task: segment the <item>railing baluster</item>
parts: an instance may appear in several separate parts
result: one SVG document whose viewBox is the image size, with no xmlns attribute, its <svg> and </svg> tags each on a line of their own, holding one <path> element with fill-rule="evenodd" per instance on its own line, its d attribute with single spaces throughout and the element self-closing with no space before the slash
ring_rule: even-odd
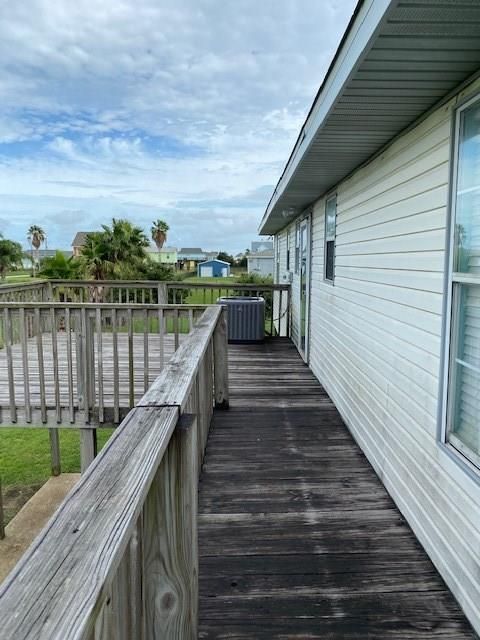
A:
<svg viewBox="0 0 480 640">
<path fill-rule="evenodd" d="M 133 313 L 130 307 L 127 312 L 128 326 L 128 373 L 129 381 L 128 379 L 129 395 L 129 408 L 133 408 L 134 404 L 134 357 L 133 344 L 134 340 L 133 331 Z"/>
<path fill-rule="evenodd" d="M 96 313 L 96 318 L 97 350 L 97 360 L 98 382 L 98 410 L 99 412 L 98 417 L 99 423 L 103 424 L 105 422 L 104 407 L 104 394 L 103 371 L 103 346 L 102 323 L 102 310 L 97 306 Z"/>
<path fill-rule="evenodd" d="M 113 391 L 114 413 L 114 420 L 115 424 L 118 424 L 120 420 L 119 405 L 119 369 L 118 346 L 117 319 L 117 313 L 116 309 L 112 309 L 112 330 L 113 352 Z"/>
<path fill-rule="evenodd" d="M 28 339 L 27 335 L 25 309 L 20 307 L 19 314 L 19 322 L 20 336 L 22 359 L 23 379 L 24 397 L 25 417 L 27 423 L 31 423 L 32 419 L 31 401 L 30 394 L 30 382 L 28 356 Z"/>
<path fill-rule="evenodd" d="M 159 343 L 159 358 L 160 370 L 162 370 L 164 366 L 165 358 L 164 345 L 165 327 L 165 323 L 164 310 L 159 308 L 158 313 L 158 319 L 159 327 L 158 325 Z"/>
<path fill-rule="evenodd" d="M 149 320 L 148 310 L 144 308 L 143 313 L 143 341 L 144 379 L 144 392 L 148 391 L 149 383 Z"/>
<path fill-rule="evenodd" d="M 65 308 L 65 326 L 66 338 L 67 360 L 67 372 L 68 394 L 69 417 L 71 425 L 75 423 L 74 393 L 73 376 L 73 366 L 72 343 L 72 336 L 71 315 L 70 308 Z"/>
<path fill-rule="evenodd" d="M 42 423 L 47 423 L 46 393 L 45 384 L 44 357 L 43 348 L 43 335 L 41 321 L 41 310 L 37 307 L 34 312 L 35 324 L 35 328 L 37 348 L 37 353 L 39 376 L 40 413 Z"/>
<path fill-rule="evenodd" d="M 175 352 L 178 349 L 179 345 L 179 310 L 175 308 L 173 318 L 174 344 L 174 348 Z"/>
</svg>

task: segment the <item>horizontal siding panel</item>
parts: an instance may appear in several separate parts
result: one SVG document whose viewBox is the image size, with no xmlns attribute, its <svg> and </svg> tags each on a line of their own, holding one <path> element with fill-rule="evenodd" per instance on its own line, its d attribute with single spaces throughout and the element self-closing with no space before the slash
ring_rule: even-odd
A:
<svg viewBox="0 0 480 640">
<path fill-rule="evenodd" d="M 394 202 L 390 205 L 365 211 L 362 215 L 355 215 L 348 218 L 342 214 L 341 218 L 338 225 L 338 233 L 341 235 L 361 229 L 367 228 L 371 231 L 374 226 L 378 224 L 387 223 L 391 221 L 407 220 L 406 211 L 408 211 L 410 218 L 419 214 L 427 213 L 433 210 L 437 210 L 442 221 L 441 224 L 445 225 L 446 209 L 445 205 L 448 197 L 448 188 L 446 184 L 442 184 L 429 190 L 419 194 L 413 193 L 407 195 L 404 199 Z"/>
<path fill-rule="evenodd" d="M 348 278 L 341 278 L 337 272 L 335 283 L 335 287 L 341 287 L 370 296 L 374 298 L 396 303 L 408 308 L 409 315 L 417 311 L 425 311 L 431 314 L 440 315 L 442 311 L 443 296 L 438 293 L 434 293 L 397 286 L 393 287 L 385 284 L 375 283 L 358 280 L 352 280 Z M 437 330 L 437 322 L 433 320 L 434 324 L 429 330 Z M 427 318 L 427 323 L 432 322 L 432 318 Z M 410 315 L 410 321 L 415 319 Z"/>
<path fill-rule="evenodd" d="M 391 189 L 383 192 L 376 196 L 353 207 L 348 207 L 348 202 L 343 199 L 340 192 L 338 192 L 338 213 L 341 214 L 345 209 L 345 215 L 342 215 L 345 221 L 353 217 L 357 217 L 381 208 L 387 207 L 404 200 L 413 195 L 417 195 L 430 191 L 437 186 L 447 185 L 448 181 L 448 162 L 443 162 L 440 164 L 424 170 L 414 178 L 406 183 L 402 183 Z"/>
<path fill-rule="evenodd" d="M 411 269 L 400 270 L 391 268 L 387 269 L 369 267 L 342 266 L 337 263 L 336 268 L 336 273 L 337 277 L 345 278 L 373 283 L 384 284 L 396 287 L 403 287 L 423 291 L 431 292 L 443 295 L 444 280 L 443 276 L 443 272 L 421 271 Z"/>
<path fill-rule="evenodd" d="M 414 270 L 418 272 L 434 271 L 443 274 L 445 262 L 445 253 L 443 249 L 442 250 L 423 252 L 421 250 L 416 252 L 395 252 L 388 254 L 382 253 L 361 255 L 337 256 L 336 261 L 336 268 L 341 267 L 353 267 L 390 270 L 400 272 L 404 270 Z"/>
<path fill-rule="evenodd" d="M 356 242 L 370 241 L 374 239 L 382 239 L 397 236 L 402 236 L 438 229 L 444 229 L 445 225 L 445 206 L 411 215 L 407 217 L 396 218 L 390 221 L 378 221 L 373 224 L 373 218 L 368 219 L 371 225 L 353 230 L 344 231 L 340 225 L 338 227 L 336 243 L 337 248 L 344 244 Z"/>
<path fill-rule="evenodd" d="M 340 244 L 336 249 L 336 255 L 340 256 L 345 255 L 367 254 L 374 253 L 397 253 L 407 251 L 435 251 L 444 250 L 445 246 L 445 229 L 434 229 L 436 230 L 421 233 L 411 234 L 406 233 L 402 236 L 397 236 L 385 238 Z"/>
</svg>

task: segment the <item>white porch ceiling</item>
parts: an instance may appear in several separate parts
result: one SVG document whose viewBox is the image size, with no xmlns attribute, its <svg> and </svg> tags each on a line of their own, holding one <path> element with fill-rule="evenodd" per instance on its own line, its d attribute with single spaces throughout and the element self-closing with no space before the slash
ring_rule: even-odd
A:
<svg viewBox="0 0 480 640">
<path fill-rule="evenodd" d="M 380 149 L 390 140 L 436 104 L 456 87 L 480 69 L 480 0 L 363 0 L 359 4 L 324 82 L 318 94 L 268 206 L 259 230 L 261 234 L 273 234 Z M 286 217 L 286 211 L 291 211 L 291 217 Z"/>
</svg>

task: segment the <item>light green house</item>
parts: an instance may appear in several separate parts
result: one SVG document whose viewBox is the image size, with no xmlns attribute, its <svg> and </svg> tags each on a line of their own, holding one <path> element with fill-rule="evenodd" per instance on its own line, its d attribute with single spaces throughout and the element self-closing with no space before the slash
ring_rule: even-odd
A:
<svg viewBox="0 0 480 640">
<path fill-rule="evenodd" d="M 168 264 L 175 265 L 177 261 L 177 248 L 173 247 L 163 247 L 159 250 L 155 245 L 151 245 L 147 251 L 149 256 L 153 261 L 164 264 Z"/>
</svg>

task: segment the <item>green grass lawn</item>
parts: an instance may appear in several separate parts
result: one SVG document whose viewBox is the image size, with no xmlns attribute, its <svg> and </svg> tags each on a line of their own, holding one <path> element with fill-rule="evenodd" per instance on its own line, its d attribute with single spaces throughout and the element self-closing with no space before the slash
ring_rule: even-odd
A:
<svg viewBox="0 0 480 640">
<path fill-rule="evenodd" d="M 2 428 L 0 430 L 0 470 L 6 522 L 10 520 L 41 485 L 47 481 L 51 474 L 50 450 L 48 429 L 42 428 Z M 71 473 L 80 471 L 80 446 L 79 429 L 59 429 L 62 472 Z M 97 430 L 98 446 L 100 451 L 114 430 L 103 428 Z"/>
<path fill-rule="evenodd" d="M 37 282 L 43 279 L 39 278 L 32 278 L 31 271 L 25 270 L 19 270 L 14 272 L 10 272 L 3 281 L 0 282 L 0 286 L 2 284 L 31 283 Z"/>
</svg>

